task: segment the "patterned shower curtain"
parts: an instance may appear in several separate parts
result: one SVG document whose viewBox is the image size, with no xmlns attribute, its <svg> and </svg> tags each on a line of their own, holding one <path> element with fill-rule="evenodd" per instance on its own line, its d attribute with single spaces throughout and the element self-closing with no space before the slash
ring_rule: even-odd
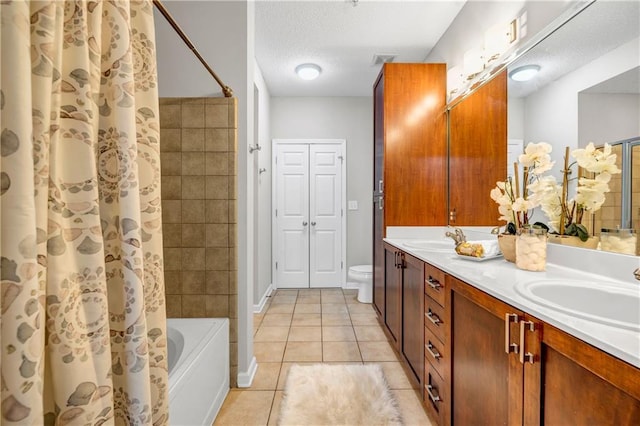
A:
<svg viewBox="0 0 640 426">
<path fill-rule="evenodd" d="M 1 122 L 1 210 L 1 421 L 3 425 L 59 424 L 124 424 L 131 425 L 168 424 L 168 390 L 161 222 L 158 103 L 152 1 L 119 0 L 107 1 L 75 0 L 1 0 Z"/>
</svg>

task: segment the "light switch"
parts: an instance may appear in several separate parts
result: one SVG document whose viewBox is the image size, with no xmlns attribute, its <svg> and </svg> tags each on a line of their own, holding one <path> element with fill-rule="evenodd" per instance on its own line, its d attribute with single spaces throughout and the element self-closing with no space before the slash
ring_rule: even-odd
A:
<svg viewBox="0 0 640 426">
<path fill-rule="evenodd" d="M 358 201 L 356 200 L 349 200 L 348 203 L 348 210 L 358 210 Z"/>
</svg>

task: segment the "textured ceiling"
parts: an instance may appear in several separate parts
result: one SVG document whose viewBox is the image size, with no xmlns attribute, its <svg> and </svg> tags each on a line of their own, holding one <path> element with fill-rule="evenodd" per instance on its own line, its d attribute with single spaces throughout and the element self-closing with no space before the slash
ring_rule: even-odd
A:
<svg viewBox="0 0 640 426">
<path fill-rule="evenodd" d="M 377 54 L 389 54 L 398 55 L 393 62 L 422 62 L 464 5 L 465 1 L 392 1 L 360 0 L 355 3 L 349 0 L 303 1 L 285 1 L 263 0 L 255 3 L 255 56 L 272 96 L 371 96 L 372 87 L 381 65 L 373 65 L 373 57 Z M 311 81 L 300 80 L 294 73 L 295 66 L 308 62 L 317 63 L 322 69 L 322 73 L 318 79 Z"/>
</svg>

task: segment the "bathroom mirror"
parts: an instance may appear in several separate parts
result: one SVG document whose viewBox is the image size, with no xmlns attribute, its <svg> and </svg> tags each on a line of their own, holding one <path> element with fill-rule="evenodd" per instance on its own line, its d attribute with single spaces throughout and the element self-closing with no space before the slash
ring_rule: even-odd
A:
<svg viewBox="0 0 640 426">
<path fill-rule="evenodd" d="M 595 1 L 510 64 L 507 69 L 510 74 L 517 68 L 534 65 L 539 66 L 539 71 L 531 80 L 518 82 L 509 77 L 508 137 L 510 145 L 516 150 L 530 142 L 548 142 L 553 146 L 552 159 L 557 162 L 553 171 L 559 180 L 565 147 L 572 149 L 583 147 L 592 142 L 597 146 L 635 139 L 640 136 L 640 41 L 639 37 L 640 1 Z M 605 196 L 613 204 L 599 213 L 619 217 L 619 227 L 639 228 L 638 207 L 630 208 L 628 219 L 623 220 L 621 212 L 614 212 L 615 206 L 632 205 L 632 190 L 630 181 L 623 192 L 623 184 L 610 184 L 612 191 Z M 590 223 L 595 234 L 599 235 L 598 218 Z M 619 168 L 632 167 L 633 161 L 623 162 L 618 158 Z M 536 210 L 534 220 L 547 221 L 542 213 Z M 637 169 L 634 173 L 635 180 L 640 174 Z M 640 161 L 635 161 L 635 168 L 639 167 Z"/>
</svg>

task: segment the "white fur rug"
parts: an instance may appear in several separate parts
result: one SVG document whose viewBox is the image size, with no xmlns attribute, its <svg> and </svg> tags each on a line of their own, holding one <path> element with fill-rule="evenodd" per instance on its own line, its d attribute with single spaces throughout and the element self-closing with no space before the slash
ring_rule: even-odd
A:
<svg viewBox="0 0 640 426">
<path fill-rule="evenodd" d="M 330 426 L 345 425 L 351 426 L 360 425 L 402 425 L 402 421 L 397 405 L 387 384 L 381 366 L 376 364 L 354 365 L 313 364 L 315 365 L 292 365 L 286 381 L 279 419 L 280 426 Z"/>
</svg>

